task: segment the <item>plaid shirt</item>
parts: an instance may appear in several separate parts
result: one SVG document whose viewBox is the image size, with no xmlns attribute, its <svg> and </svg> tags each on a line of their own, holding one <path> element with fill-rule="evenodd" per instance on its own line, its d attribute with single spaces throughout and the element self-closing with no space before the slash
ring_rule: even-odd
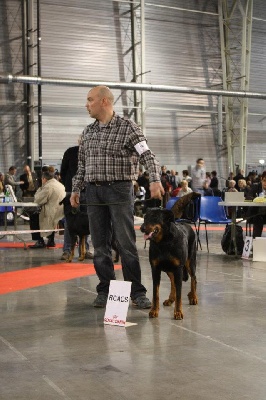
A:
<svg viewBox="0 0 266 400">
<path fill-rule="evenodd" d="M 98 120 L 87 126 L 83 132 L 80 144 L 79 151 L 78 170 L 76 175 L 73 179 L 73 192 L 80 192 L 85 182 L 100 181 L 131 180 L 137 179 L 139 166 L 139 161 L 149 172 L 151 182 L 160 181 L 160 166 L 153 153 L 149 150 L 139 155 L 134 146 L 139 143 L 147 140 L 140 129 L 133 121 L 122 118 L 115 114 L 107 125 L 101 126 Z"/>
</svg>

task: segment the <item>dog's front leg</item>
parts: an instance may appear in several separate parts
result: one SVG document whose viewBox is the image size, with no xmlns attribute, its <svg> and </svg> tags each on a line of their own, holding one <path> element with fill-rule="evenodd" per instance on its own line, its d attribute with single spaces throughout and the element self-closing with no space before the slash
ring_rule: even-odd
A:
<svg viewBox="0 0 266 400">
<path fill-rule="evenodd" d="M 155 267 L 157 266 L 152 266 L 152 270 L 153 288 L 153 294 L 152 307 L 149 313 L 149 317 L 151 318 L 155 318 L 158 317 L 159 311 L 159 291 L 161 275 L 161 270 L 157 268 Z"/>
<path fill-rule="evenodd" d="M 176 292 L 175 285 L 174 276 L 172 272 L 166 272 L 170 280 L 171 284 L 171 288 L 169 296 L 169 298 L 163 302 L 163 305 L 166 306 L 170 306 L 175 302 L 176 296 Z"/>
<path fill-rule="evenodd" d="M 72 262 L 74 255 L 75 249 L 77 238 L 76 236 L 71 236 L 71 250 L 68 260 L 69 263 Z"/>
<path fill-rule="evenodd" d="M 191 290 L 188 294 L 189 304 L 192 305 L 196 305 L 198 304 L 198 300 L 196 291 L 197 283 L 196 276 L 193 269 L 193 271 L 191 271 L 189 259 L 186 264 L 186 267 L 189 273 L 191 280 Z"/>
<path fill-rule="evenodd" d="M 183 266 L 178 266 L 175 271 L 174 274 L 174 279 L 176 291 L 175 305 L 174 314 L 174 319 L 178 320 L 182 320 L 183 319 L 182 302 L 182 290 L 183 270 Z"/>
<path fill-rule="evenodd" d="M 86 252 L 86 237 L 84 234 L 81 238 L 80 236 L 79 239 L 80 245 L 79 243 L 80 249 L 80 255 L 78 259 L 78 261 L 84 261 Z"/>
</svg>

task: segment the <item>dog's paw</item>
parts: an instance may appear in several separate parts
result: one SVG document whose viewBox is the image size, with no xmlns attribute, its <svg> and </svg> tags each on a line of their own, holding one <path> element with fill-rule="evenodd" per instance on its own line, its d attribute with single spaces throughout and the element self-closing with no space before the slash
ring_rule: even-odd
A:
<svg viewBox="0 0 266 400">
<path fill-rule="evenodd" d="M 182 320 L 183 318 L 183 313 L 180 309 L 179 311 L 175 311 L 174 314 L 174 319 L 177 320 Z"/>
<path fill-rule="evenodd" d="M 149 313 L 149 318 L 157 318 L 159 314 L 159 310 L 153 309 L 151 309 Z"/>
<path fill-rule="evenodd" d="M 164 301 L 163 304 L 165 306 L 171 306 L 173 304 L 174 300 L 168 299 Z"/>
<path fill-rule="evenodd" d="M 86 256 L 80 256 L 79 258 L 78 256 L 78 261 L 84 261 L 85 257 Z"/>
<path fill-rule="evenodd" d="M 188 294 L 189 304 L 192 305 L 197 305 L 198 303 L 198 299 L 196 294 L 192 294 L 192 292 L 189 292 Z"/>
</svg>

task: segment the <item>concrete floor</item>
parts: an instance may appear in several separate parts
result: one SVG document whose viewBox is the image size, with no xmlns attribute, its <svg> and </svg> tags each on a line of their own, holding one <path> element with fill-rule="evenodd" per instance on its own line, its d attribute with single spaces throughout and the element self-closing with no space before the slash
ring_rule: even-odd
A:
<svg viewBox="0 0 266 400">
<path fill-rule="evenodd" d="M 148 319 L 148 310 L 137 310 L 130 305 L 127 320 L 137 324 L 125 328 L 103 325 L 104 310 L 92 308 L 92 303 L 95 297 L 95 287 L 98 281 L 94 274 L 35 287 L 31 282 L 27 288 L 0 295 L 0 400 L 58 400 L 62 399 L 81 400 L 134 400 L 145 399 L 160 400 L 164 399 L 201 400 L 265 400 L 266 396 L 266 263 L 247 261 L 223 254 L 220 244 L 222 230 L 209 231 L 210 253 L 207 253 L 203 232 L 201 235 L 203 250 L 198 252 L 198 306 L 188 306 L 189 282 L 183 284 L 184 321 L 173 321 L 173 307 L 167 308 L 161 307 L 159 319 Z M 28 250 L 0 247 L 0 272 L 3 278 L 12 270 L 14 280 L 21 279 L 21 269 L 37 274 L 40 266 L 55 265 L 59 270 L 65 266 L 59 259 L 62 253 L 62 249 L 44 250 Z M 137 240 L 142 268 L 143 281 L 151 298 L 152 285 L 148 256 L 141 233 L 137 230 Z M 163 274 L 160 293 L 162 301 L 168 296 L 169 288 L 168 276 Z M 56 243 L 62 242 L 62 236 L 56 236 Z M 116 279 L 123 279 L 119 269 Z"/>
</svg>

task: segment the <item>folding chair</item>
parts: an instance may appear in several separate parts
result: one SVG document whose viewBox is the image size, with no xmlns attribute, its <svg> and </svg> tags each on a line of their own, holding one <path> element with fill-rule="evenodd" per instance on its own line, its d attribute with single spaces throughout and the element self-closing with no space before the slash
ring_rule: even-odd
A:
<svg viewBox="0 0 266 400">
<path fill-rule="evenodd" d="M 228 218 L 226 214 L 225 207 L 217 205 L 223 200 L 219 197 L 213 196 L 202 196 L 201 199 L 199 216 L 198 225 L 198 236 L 199 238 L 200 225 L 203 224 L 205 225 L 205 229 L 207 249 L 209 253 L 208 239 L 207 224 L 222 224 L 226 225 L 231 224 L 232 220 Z"/>
</svg>

